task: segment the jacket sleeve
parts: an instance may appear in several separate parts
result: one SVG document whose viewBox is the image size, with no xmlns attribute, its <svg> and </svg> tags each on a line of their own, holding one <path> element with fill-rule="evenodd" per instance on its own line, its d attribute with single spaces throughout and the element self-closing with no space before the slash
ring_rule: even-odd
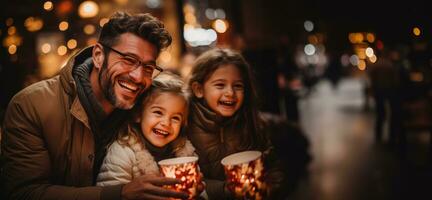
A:
<svg viewBox="0 0 432 200">
<path fill-rule="evenodd" d="M 119 144 L 116 140 L 109 148 L 106 156 L 102 164 L 100 172 L 97 178 L 97 186 L 108 186 L 113 185 L 124 184 L 130 182 L 133 178 L 133 165 L 135 157 L 133 150 L 126 146 Z"/>
<path fill-rule="evenodd" d="M 32 106 L 31 100 L 19 101 L 14 97 L 10 103 L 6 112 L 3 127 L 3 132 L 1 149 L 4 160 L 0 176 L 0 181 L 2 184 L 3 199 L 50 199 L 77 200 L 81 199 L 92 200 L 99 200 L 104 196 L 119 197 L 121 193 L 121 186 L 116 186 L 112 188 L 106 188 L 93 186 L 87 187 L 73 187 L 57 185 L 50 181 L 52 176 L 50 156 L 45 144 L 42 134 L 42 128 L 35 110 Z M 118 195 L 107 195 L 114 192 Z"/>
</svg>

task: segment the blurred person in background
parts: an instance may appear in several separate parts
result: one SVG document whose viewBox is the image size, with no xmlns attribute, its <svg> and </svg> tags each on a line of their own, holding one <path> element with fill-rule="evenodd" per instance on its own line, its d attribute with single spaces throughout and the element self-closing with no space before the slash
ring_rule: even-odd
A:
<svg viewBox="0 0 432 200">
<path fill-rule="evenodd" d="M 394 48 L 389 48 L 381 51 L 382 52 L 377 52 L 378 59 L 376 63 L 371 64 L 368 70 L 370 81 L 372 94 L 375 101 L 375 112 L 376 116 L 375 121 L 375 139 L 377 143 L 381 143 L 383 140 L 384 124 L 388 115 L 389 127 L 389 143 L 393 146 L 404 140 L 400 137 L 403 133 L 402 126 L 402 112 L 401 108 L 402 104 L 402 93 L 401 95 L 402 87 L 402 66 L 397 64 L 399 54 Z M 388 105 L 388 110 L 385 106 Z"/>
</svg>

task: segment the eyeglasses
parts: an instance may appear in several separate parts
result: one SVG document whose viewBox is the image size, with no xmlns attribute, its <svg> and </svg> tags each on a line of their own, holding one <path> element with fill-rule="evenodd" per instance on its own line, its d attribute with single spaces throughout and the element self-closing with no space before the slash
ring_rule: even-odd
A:
<svg viewBox="0 0 432 200">
<path fill-rule="evenodd" d="M 100 43 L 103 47 L 107 48 L 121 56 L 121 62 L 125 64 L 132 71 L 136 70 L 138 67 L 142 66 L 144 70 L 145 75 L 152 78 L 153 79 L 159 75 L 163 70 L 162 68 L 153 63 L 145 63 L 138 59 L 134 57 L 121 52 L 107 45 Z"/>
</svg>

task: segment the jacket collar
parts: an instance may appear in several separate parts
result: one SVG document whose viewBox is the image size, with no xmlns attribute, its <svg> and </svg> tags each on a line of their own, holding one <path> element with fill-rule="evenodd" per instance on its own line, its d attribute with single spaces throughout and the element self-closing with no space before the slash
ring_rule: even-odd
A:
<svg viewBox="0 0 432 200">
<path fill-rule="evenodd" d="M 68 61 L 62 68 L 59 74 L 61 83 L 66 93 L 70 95 L 71 96 L 76 96 L 76 88 L 75 81 L 72 75 L 73 66 L 83 63 L 86 59 L 91 57 L 92 55 L 93 46 L 90 46 L 80 51 L 71 57 Z"/>
<path fill-rule="evenodd" d="M 234 118 L 235 117 L 231 117 L 227 118 L 220 115 L 211 110 L 205 105 L 199 101 L 195 100 L 192 100 L 191 107 L 191 114 L 192 118 L 191 122 L 196 124 L 202 129 L 207 131 L 205 132 L 218 132 L 221 128 L 226 127 L 233 124 Z"/>
<path fill-rule="evenodd" d="M 217 130 L 220 128 L 219 124 L 222 120 L 222 117 L 217 115 L 217 114 L 209 109 L 199 101 L 195 101 L 193 100 L 191 107 L 192 120 L 191 121 L 192 123 L 196 123 L 199 127 L 207 131 L 208 131 L 212 132 Z"/>
<path fill-rule="evenodd" d="M 88 58 L 92 56 L 92 51 L 93 47 L 88 47 L 73 55 L 68 61 L 62 68 L 60 72 L 60 79 L 62 86 L 64 90 L 73 100 L 70 110 L 71 114 L 80 121 L 88 128 L 91 129 L 89 124 L 89 120 L 87 115 L 77 95 L 76 90 L 76 84 L 74 79 L 72 75 L 72 71 L 74 66 L 82 63 Z"/>
</svg>

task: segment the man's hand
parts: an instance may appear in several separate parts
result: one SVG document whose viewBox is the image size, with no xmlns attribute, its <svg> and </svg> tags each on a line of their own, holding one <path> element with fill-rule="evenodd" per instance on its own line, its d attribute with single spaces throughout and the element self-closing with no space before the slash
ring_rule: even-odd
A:
<svg viewBox="0 0 432 200">
<path fill-rule="evenodd" d="M 152 175 L 143 175 L 145 176 L 137 177 L 127 184 L 123 186 L 122 191 L 122 198 L 125 200 L 146 199 L 151 200 L 163 200 L 173 198 L 187 199 L 189 194 L 175 191 L 162 187 L 165 185 L 172 185 L 180 183 L 181 181 L 176 179 L 163 177 L 159 177 Z"/>
</svg>

